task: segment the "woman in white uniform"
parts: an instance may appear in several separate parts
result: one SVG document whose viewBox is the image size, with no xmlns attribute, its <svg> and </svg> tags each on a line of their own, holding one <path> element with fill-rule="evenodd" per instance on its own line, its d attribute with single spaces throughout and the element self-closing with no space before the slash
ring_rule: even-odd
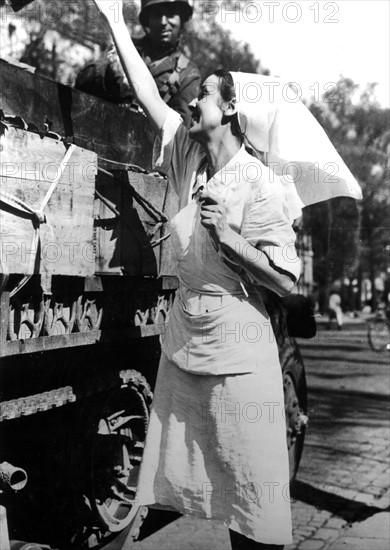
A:
<svg viewBox="0 0 390 550">
<path fill-rule="evenodd" d="M 177 271 L 180 283 L 164 341 L 139 482 L 138 503 L 144 505 L 156 504 L 199 517 L 224 521 L 229 528 L 233 549 L 274 549 L 292 543 L 288 485 L 289 474 L 283 405 L 282 377 L 277 348 L 268 315 L 260 299 L 253 297 L 253 284 L 263 285 L 282 296 L 291 292 L 299 276 L 300 264 L 295 251 L 295 235 L 291 226 L 293 210 L 299 211 L 299 196 L 258 159 L 248 153 L 244 145 L 243 118 L 239 121 L 235 83 L 242 82 L 243 75 L 220 71 L 203 81 L 198 99 L 192 103 L 193 123 L 188 131 L 178 115 L 161 100 L 155 83 L 133 44 L 118 7 L 118 0 L 94 0 L 108 22 L 126 74 L 135 91 L 136 98 L 159 133 L 155 152 L 157 168 L 167 174 L 180 199 L 180 210 L 171 223 L 171 233 L 177 260 Z M 263 127 L 259 139 L 268 141 L 268 129 Z M 251 131 L 251 121 L 246 119 L 246 130 Z"/>
</svg>

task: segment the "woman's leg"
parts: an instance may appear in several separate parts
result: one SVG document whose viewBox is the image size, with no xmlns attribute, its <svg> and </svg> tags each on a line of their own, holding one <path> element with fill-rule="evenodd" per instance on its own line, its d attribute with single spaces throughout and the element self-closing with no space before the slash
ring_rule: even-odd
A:
<svg viewBox="0 0 390 550">
<path fill-rule="evenodd" d="M 229 533 L 230 537 L 232 550 L 283 550 L 284 545 L 276 545 L 260 543 L 246 537 L 236 532 L 229 529 Z"/>
</svg>

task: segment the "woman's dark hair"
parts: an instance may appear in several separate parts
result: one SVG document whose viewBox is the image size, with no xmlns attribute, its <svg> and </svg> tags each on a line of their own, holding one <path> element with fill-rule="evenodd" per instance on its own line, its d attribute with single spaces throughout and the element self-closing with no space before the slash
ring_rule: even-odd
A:
<svg viewBox="0 0 390 550">
<path fill-rule="evenodd" d="M 224 69 L 220 69 L 211 74 L 213 74 L 218 77 L 219 81 L 219 89 L 221 96 L 224 101 L 228 102 L 236 98 L 236 95 L 233 78 L 230 72 Z M 232 134 L 240 139 L 242 144 L 244 140 L 244 135 L 240 127 L 239 123 L 238 114 L 236 114 L 231 117 L 231 128 Z"/>
</svg>

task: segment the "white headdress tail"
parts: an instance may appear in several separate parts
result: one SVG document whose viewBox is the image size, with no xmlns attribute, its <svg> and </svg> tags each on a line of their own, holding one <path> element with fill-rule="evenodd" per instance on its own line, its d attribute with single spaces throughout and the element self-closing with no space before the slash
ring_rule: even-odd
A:
<svg viewBox="0 0 390 550">
<path fill-rule="evenodd" d="M 245 136 L 246 144 L 256 151 L 265 153 L 266 164 L 280 177 L 286 186 L 286 196 L 293 218 L 298 211 L 299 207 L 316 203 L 332 198 L 342 196 L 358 199 L 362 198 L 361 188 L 327 136 L 324 130 L 288 83 L 284 83 L 276 77 L 245 73 L 231 72 L 235 86 L 238 118 L 241 129 Z"/>
</svg>

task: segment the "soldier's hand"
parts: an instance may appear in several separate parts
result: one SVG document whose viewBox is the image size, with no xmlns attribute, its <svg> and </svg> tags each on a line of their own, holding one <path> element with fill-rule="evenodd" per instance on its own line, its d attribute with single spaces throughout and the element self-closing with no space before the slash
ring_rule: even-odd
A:
<svg viewBox="0 0 390 550">
<path fill-rule="evenodd" d="M 123 19 L 123 0 L 93 0 L 101 13 L 106 19 L 110 24 L 121 22 Z"/>
</svg>

